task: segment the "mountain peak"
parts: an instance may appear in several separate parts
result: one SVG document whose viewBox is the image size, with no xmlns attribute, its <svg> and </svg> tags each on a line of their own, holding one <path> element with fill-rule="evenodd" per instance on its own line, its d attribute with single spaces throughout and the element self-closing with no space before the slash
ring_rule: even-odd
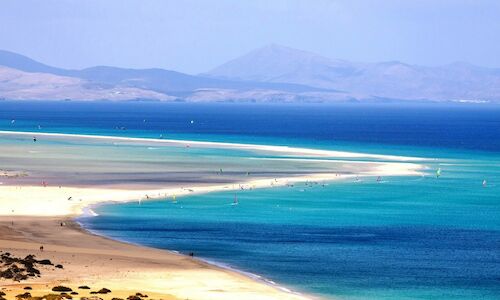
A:
<svg viewBox="0 0 500 300">
<path fill-rule="evenodd" d="M 261 56 L 268 56 L 274 59 L 278 59 L 282 57 L 289 59 L 300 59 L 298 60 L 311 59 L 318 60 L 323 62 L 330 61 L 335 61 L 310 51 L 302 50 L 278 44 L 272 43 L 267 45 L 253 50 L 241 56 L 236 59 L 241 59 L 247 57 L 253 58 Z"/>
<path fill-rule="evenodd" d="M 314 69 L 320 68 L 321 69 L 338 66 L 339 64 L 343 64 L 343 61 L 330 59 L 314 53 L 277 44 L 270 44 L 263 47 L 255 49 L 222 65 L 217 67 L 205 74 L 211 77 L 224 78 L 229 78 L 241 80 L 260 81 L 273 81 L 280 82 L 279 78 L 286 76 L 288 74 L 300 72 L 309 72 Z"/>
</svg>

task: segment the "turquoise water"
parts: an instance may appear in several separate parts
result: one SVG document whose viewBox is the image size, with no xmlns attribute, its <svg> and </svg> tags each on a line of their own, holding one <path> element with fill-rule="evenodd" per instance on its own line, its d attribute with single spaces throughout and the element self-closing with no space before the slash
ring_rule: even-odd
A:
<svg viewBox="0 0 500 300">
<path fill-rule="evenodd" d="M 94 231 L 117 239 L 186 253 L 193 252 L 198 257 L 259 275 L 295 290 L 329 298 L 362 299 L 500 299 L 500 109 L 496 107 L 373 107 L 369 106 L 313 107 L 282 107 L 214 106 L 201 108 L 188 105 L 139 107 L 134 105 L 115 108 L 108 105 L 69 104 L 65 108 L 5 106 L 0 112 L 0 129 L 36 130 L 37 124 L 42 123 L 42 131 L 154 137 L 164 134 L 171 138 L 177 138 L 294 145 L 318 148 L 425 157 L 433 159 L 424 163 L 429 167 L 426 176 L 402 177 L 384 177 L 380 183 L 373 178 L 314 184 L 298 184 L 294 186 L 238 192 L 239 205 L 231 205 L 235 192 L 224 192 L 178 198 L 177 203 L 162 201 L 97 206 L 98 217 L 79 219 L 84 226 Z M 436 178 L 435 169 L 442 168 L 442 177 Z M 116 130 L 117 123 L 128 130 Z M 236 159 L 246 153 L 238 153 L 231 158 Z M 17 121 L 14 126 L 10 122 L 14 115 Z"/>
<path fill-rule="evenodd" d="M 293 187 L 238 192 L 239 206 L 230 205 L 235 194 L 231 192 L 213 193 L 182 198 L 175 204 L 168 201 L 160 201 L 143 204 L 105 205 L 95 209 L 101 216 L 81 221 L 91 229 L 114 238 L 157 247 L 187 252 L 249 272 L 253 272 L 301 291 L 318 294 L 327 298 L 334 296 L 349 299 L 498 299 L 500 294 L 500 211 L 499 196 L 500 159 L 492 155 L 488 161 L 458 159 L 439 164 L 443 170 L 443 177 L 386 177 L 381 183 L 370 177 L 360 182 L 348 181 L 314 185 L 299 184 Z M 482 178 L 492 178 L 486 187 L 482 187 Z"/>
</svg>

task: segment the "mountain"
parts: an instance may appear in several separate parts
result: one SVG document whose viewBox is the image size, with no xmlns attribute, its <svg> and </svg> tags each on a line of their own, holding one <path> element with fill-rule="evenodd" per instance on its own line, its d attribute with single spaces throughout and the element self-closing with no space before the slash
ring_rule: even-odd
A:
<svg viewBox="0 0 500 300">
<path fill-rule="evenodd" d="M 87 80 L 116 85 L 121 85 L 149 89 L 159 92 L 182 96 L 193 92 L 200 89 L 214 88 L 225 89 L 246 90 L 244 91 L 259 89 L 277 90 L 300 93 L 310 91 L 327 91 L 326 89 L 310 87 L 298 84 L 265 82 L 239 81 L 232 81 L 201 76 L 194 76 L 174 71 L 159 69 L 130 69 L 101 66 L 76 71 L 73 75 Z"/>
<path fill-rule="evenodd" d="M 101 66 L 77 70 L 71 70 L 53 67 L 12 52 L 0 51 L 0 99 L 104 100 L 136 100 L 214 102 L 321 102 L 370 101 L 374 102 L 407 100 L 432 101 L 447 101 L 500 102 L 500 69 L 483 68 L 464 63 L 458 63 L 437 67 L 427 67 L 411 65 L 400 62 L 362 63 L 331 59 L 312 53 L 277 45 L 269 45 L 228 62 L 204 74 L 192 75 L 157 68 L 145 69 L 135 69 Z"/>
<path fill-rule="evenodd" d="M 395 61 L 378 63 L 362 63 L 331 59 L 312 53 L 278 45 L 270 45 L 253 51 L 220 66 L 202 75 L 214 78 L 230 80 L 248 80 L 266 82 L 300 84 L 319 88 L 343 90 L 361 98 L 372 98 L 377 97 L 398 99 L 415 100 L 425 99 L 432 100 L 477 100 L 500 101 L 500 69 L 483 68 L 464 63 L 458 63 L 437 67 L 427 67 L 411 65 Z"/>
<path fill-rule="evenodd" d="M 48 73 L 30 72 L 26 72 L 6 67 L 0 66 L 0 98 L 14 100 L 65 100 L 69 99 L 74 100 L 125 100 L 138 99 L 161 100 L 166 101 L 176 99 L 173 97 L 152 91 L 129 87 L 104 87 L 78 78 L 58 75 Z"/>
<path fill-rule="evenodd" d="M 81 99 L 96 100 L 109 94 L 102 90 L 108 90 L 115 96 L 110 99 L 124 99 L 129 96 L 133 99 L 143 99 L 177 101 L 211 101 L 210 97 L 217 95 L 216 101 L 279 101 L 279 96 L 288 101 L 296 100 L 317 101 L 317 93 L 330 94 L 335 97 L 343 93 L 330 89 L 325 89 L 290 83 L 259 82 L 226 80 L 186 74 L 174 71 L 155 68 L 149 69 L 133 69 L 103 66 L 92 67 L 80 70 L 68 70 L 49 66 L 33 60 L 25 56 L 10 52 L 0 50 L 0 66 L 7 67 L 3 71 L 5 77 L 8 70 L 15 73 L 9 77 L 24 76 L 30 83 L 32 93 L 27 93 L 27 86 L 23 87 L 21 94 L 21 87 L 13 84 L 6 84 L 0 85 L 0 98 L 13 99 L 25 99 L 29 94 L 34 99 L 51 99 L 50 91 L 42 79 L 48 79 L 68 83 L 70 78 L 79 80 L 77 84 L 72 80 L 71 91 L 59 87 L 53 90 L 52 99 Z M 78 96 L 77 86 L 83 88 Z M 56 80 L 47 74 L 61 77 Z M 119 94 L 113 94 L 118 88 Z M 18 90 L 11 90 L 14 86 Z"/>
<path fill-rule="evenodd" d="M 268 82 L 308 82 L 316 86 L 329 85 L 331 76 L 346 76 L 350 75 L 358 69 L 357 65 L 346 61 L 338 60 L 333 60 L 308 52 L 278 45 L 273 44 L 262 48 L 254 50 L 247 54 L 232 60 L 204 74 L 211 77 L 241 80 L 248 80 Z"/>
</svg>

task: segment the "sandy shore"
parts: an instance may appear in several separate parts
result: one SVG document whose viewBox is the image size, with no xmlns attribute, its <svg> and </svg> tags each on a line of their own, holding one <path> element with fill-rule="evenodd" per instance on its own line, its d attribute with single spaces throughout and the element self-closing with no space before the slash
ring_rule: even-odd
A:
<svg viewBox="0 0 500 300">
<path fill-rule="evenodd" d="M 87 207 L 104 202 L 115 202 L 146 201 L 158 199 L 174 200 L 186 195 L 229 190 L 251 189 L 282 186 L 293 183 L 310 181 L 314 182 L 338 180 L 355 177 L 355 175 L 330 174 L 306 175 L 283 178 L 275 178 L 251 180 L 235 184 L 209 185 L 196 185 L 189 187 L 175 187 L 160 189 L 129 190 L 124 188 L 63 187 L 44 186 L 18 186 L 0 185 L 0 216 L 73 216 L 81 214 Z M 361 174 L 365 176 L 395 176 L 420 175 L 420 165 L 401 163 L 394 163 L 389 165 L 380 165 L 377 169 Z"/>
<path fill-rule="evenodd" d="M 250 189 L 277 186 L 308 181 L 329 181 L 350 178 L 355 174 L 322 173 L 273 178 L 250 179 L 236 183 L 208 184 L 191 184 L 188 188 L 175 185 L 156 188 L 128 189 L 124 187 L 104 188 L 96 186 L 80 186 L 0 185 L 0 250 L 7 251 L 19 256 L 35 254 L 40 258 L 45 258 L 64 265 L 64 269 L 45 268 L 41 278 L 20 284 L 0 279 L 0 287 L 7 289 L 8 295 L 20 294 L 25 285 L 33 286 L 33 295 L 45 294 L 53 285 L 62 284 L 75 289 L 80 285 L 88 285 L 95 289 L 108 288 L 113 291 L 112 296 L 99 296 L 105 299 L 115 297 L 124 298 L 137 292 L 146 293 L 154 299 L 305 299 L 309 297 L 289 293 L 235 272 L 210 265 L 192 258 L 165 251 L 130 245 L 96 236 L 82 230 L 75 224 L 71 222 L 71 218 L 84 212 L 87 207 L 104 202 L 147 201 L 153 199 L 165 199 L 169 200 L 189 194 L 228 190 Z M 401 157 L 273 146 L 166 140 L 39 133 L 0 132 L 0 135 L 45 136 L 62 138 L 102 139 L 109 142 L 114 141 L 141 143 L 159 143 L 166 146 L 174 144 L 194 144 L 205 147 L 222 147 L 277 152 L 289 155 L 307 155 L 315 157 L 356 158 L 369 158 L 388 161 L 375 163 L 356 162 L 360 165 L 366 165 L 358 176 L 387 176 L 420 175 L 422 166 L 408 161 L 423 159 Z M 42 244 L 44 248 L 43 254 L 39 249 Z M 67 226 L 59 226 L 62 221 Z"/>
<path fill-rule="evenodd" d="M 31 292 L 34 296 L 47 294 L 54 285 L 63 285 L 79 292 L 81 296 L 89 296 L 88 292 L 104 288 L 110 289 L 112 294 L 98 296 L 104 299 L 111 299 L 112 297 L 125 298 L 138 292 L 148 294 L 150 299 L 301 299 L 307 299 L 301 296 L 290 294 L 254 280 L 235 272 L 215 267 L 189 257 L 165 251 L 131 245 L 114 241 L 85 232 L 67 218 L 41 217 L 0 217 L 0 248 L 17 256 L 24 256 L 34 254 L 40 259 L 49 259 L 55 264 L 62 264 L 64 269 L 45 267 L 42 271 L 42 277 L 20 283 L 15 283 L 8 280 L 0 280 L 0 287 L 4 288 L 10 300 L 15 295 L 24 293 L 23 287 L 28 286 L 33 288 Z M 92 289 L 88 291 L 78 290 L 80 285 L 89 285 Z M 65 222 L 65 226 L 60 226 L 60 222 Z M 43 252 L 38 249 L 43 245 Z"/>
</svg>

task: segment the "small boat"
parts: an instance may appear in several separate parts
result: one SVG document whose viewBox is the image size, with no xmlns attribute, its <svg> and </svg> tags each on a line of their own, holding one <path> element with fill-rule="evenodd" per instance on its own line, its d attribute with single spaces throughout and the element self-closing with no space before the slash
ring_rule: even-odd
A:
<svg viewBox="0 0 500 300">
<path fill-rule="evenodd" d="M 377 178 L 377 182 L 381 182 L 381 176 L 378 176 Z"/>
<path fill-rule="evenodd" d="M 233 203 L 230 205 L 234 205 L 232 206 L 237 205 L 239 204 L 237 197 L 237 196 L 235 193 Z"/>
<path fill-rule="evenodd" d="M 482 185 L 484 187 L 488 186 L 487 185 L 487 181 L 485 180 L 483 180 Z"/>
<path fill-rule="evenodd" d="M 436 176 L 438 179 L 441 175 L 441 168 L 438 168 L 436 172 Z"/>
</svg>

